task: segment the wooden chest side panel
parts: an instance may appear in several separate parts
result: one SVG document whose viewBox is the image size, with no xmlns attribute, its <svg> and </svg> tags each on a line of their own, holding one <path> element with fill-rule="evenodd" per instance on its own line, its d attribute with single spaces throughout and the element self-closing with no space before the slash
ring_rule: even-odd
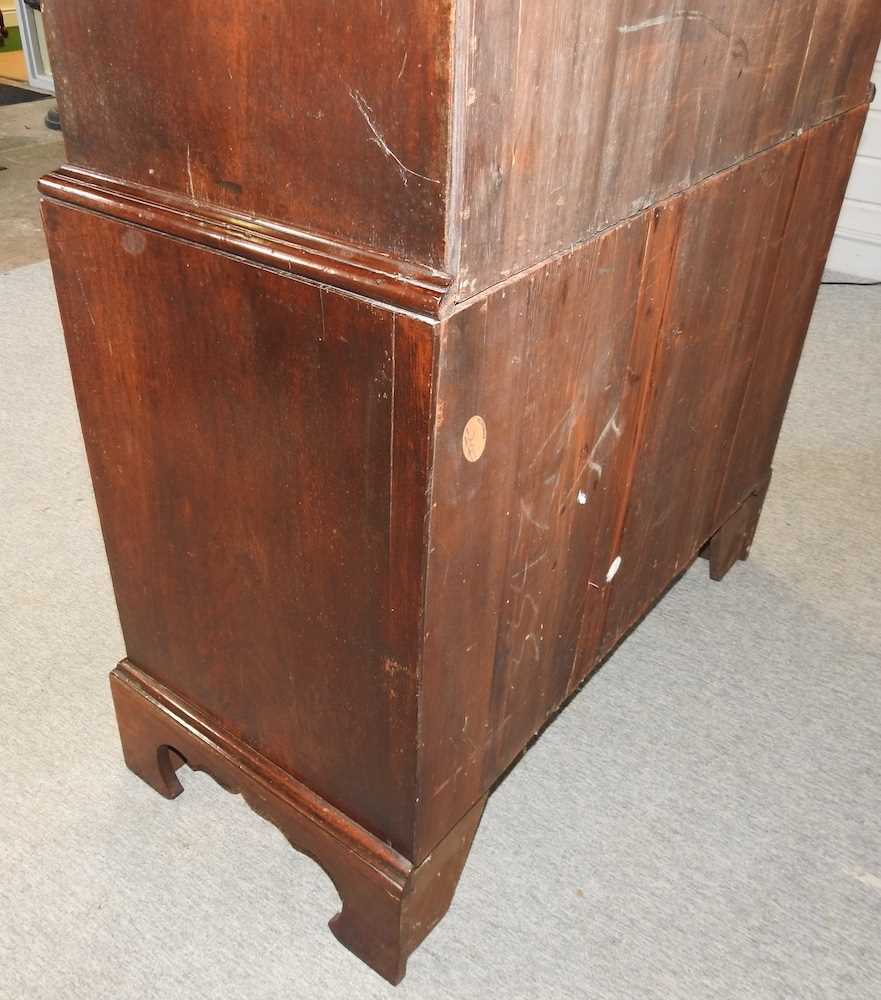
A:
<svg viewBox="0 0 881 1000">
<path fill-rule="evenodd" d="M 864 102 L 881 31 L 881 7 L 873 0 L 708 0 L 684 5 L 650 0 L 590 3 L 568 0 L 516 4 L 503 0 L 471 0 L 463 120 L 465 167 L 458 221 L 461 225 L 460 299 L 467 297 L 765 148 Z"/>
<path fill-rule="evenodd" d="M 644 428 L 634 460 L 635 472 L 618 552 L 622 568 L 609 590 L 610 603 L 602 646 L 610 649 L 664 588 L 690 564 L 696 552 L 715 530 L 717 517 L 732 513 L 733 508 L 717 513 L 717 499 L 782 245 L 807 140 L 795 140 L 707 181 L 682 197 L 683 207 L 676 253 L 672 261 L 671 292 L 657 332 L 656 353 L 645 407 Z M 757 476 L 770 468 L 769 460 Z M 734 507 L 745 497 L 733 498 Z"/>
<path fill-rule="evenodd" d="M 395 313 L 185 243 L 46 201 L 44 212 L 82 425 L 129 659 L 222 722 L 223 726 L 400 851 L 411 850 L 415 790 L 416 692 L 420 632 L 422 532 L 426 507 L 428 420 L 433 330 L 414 319 L 397 326 Z"/>
<path fill-rule="evenodd" d="M 419 850 L 427 850 L 506 768 L 558 706 L 695 557 L 702 546 L 768 473 L 779 423 L 808 319 L 864 112 L 864 107 L 714 177 L 470 305 L 447 322 L 441 336 L 424 664 Z M 462 430 L 473 414 L 483 417 L 488 430 L 485 454 L 473 464 L 463 456 Z"/>
<path fill-rule="evenodd" d="M 607 591 L 608 610 L 598 649 L 582 647 L 583 662 L 574 673 L 580 682 L 652 605 L 668 585 L 691 563 L 702 546 L 754 491 L 766 487 L 776 445 L 867 110 L 864 105 L 707 182 L 680 198 L 685 207 L 671 281 L 672 292 L 659 331 L 642 435 L 634 461 L 635 475 L 624 516 L 619 551 L 623 567 Z"/>
<path fill-rule="evenodd" d="M 115 0 L 111 15 L 99 0 L 47 4 L 49 39 L 69 162 L 108 175 L 384 251 L 404 259 L 443 267 L 448 183 L 451 37 L 449 0 L 396 0 L 331 3 L 326 0 L 229 0 L 219 5 L 209 0 L 168 3 L 163 0 Z"/>
<path fill-rule="evenodd" d="M 719 498 L 718 512 L 730 510 L 771 463 L 842 203 L 865 120 L 863 109 L 823 125 L 809 136 L 790 210 L 790 216 L 773 278 L 774 284 L 763 321 L 736 432 L 730 451 L 730 463 Z"/>
<path fill-rule="evenodd" d="M 428 851 L 451 815 L 497 777 L 566 692 L 581 627 L 602 627 L 601 588 L 592 583 L 605 577 L 636 424 L 641 382 L 651 356 L 650 324 L 639 323 L 641 276 L 653 221 L 646 215 L 605 235 L 578 254 L 564 258 L 459 313 L 446 324 L 441 337 L 422 696 L 420 817 L 416 843 Z M 463 428 L 476 415 L 486 423 L 486 452 L 476 461 L 468 461 L 463 450 Z"/>
</svg>

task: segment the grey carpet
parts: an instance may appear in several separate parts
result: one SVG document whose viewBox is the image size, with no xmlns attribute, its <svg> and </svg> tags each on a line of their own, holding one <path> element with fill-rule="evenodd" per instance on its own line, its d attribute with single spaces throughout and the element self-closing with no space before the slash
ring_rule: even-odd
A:
<svg viewBox="0 0 881 1000">
<path fill-rule="evenodd" d="M 881 994 L 881 402 L 881 289 L 824 288 L 776 463 L 776 475 L 752 558 L 719 586 L 697 564 L 529 752 L 490 802 L 451 913 L 411 960 L 408 978 L 396 993 L 338 945 L 324 925 L 336 908 L 336 893 L 317 867 L 291 850 L 277 833 L 205 776 L 184 772 L 185 795 L 170 804 L 123 769 L 105 675 L 123 651 L 77 424 L 48 269 L 37 264 L 0 277 L 0 668 L 3 672 L 0 711 L 0 998 L 105 1000 L 218 998 L 558 998 L 692 1000 L 711 998 L 876 1000 Z"/>
</svg>

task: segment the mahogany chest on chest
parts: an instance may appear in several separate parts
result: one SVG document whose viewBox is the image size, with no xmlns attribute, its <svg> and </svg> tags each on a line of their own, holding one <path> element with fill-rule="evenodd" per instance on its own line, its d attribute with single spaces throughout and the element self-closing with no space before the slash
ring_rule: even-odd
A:
<svg viewBox="0 0 881 1000">
<path fill-rule="evenodd" d="M 343 900 L 333 933 L 384 977 L 399 982 L 408 956 L 448 908 L 490 789 L 535 734 L 701 552 L 716 579 L 747 555 L 771 473 L 773 452 L 867 107 L 869 73 L 881 36 L 878 0 L 695 0 L 686 7 L 664 0 L 349 0 L 190 1 L 116 0 L 110 18 L 97 0 L 46 3 L 68 164 L 41 181 L 45 222 L 82 425 L 127 651 L 111 682 L 127 765 L 168 798 L 181 791 L 176 772 L 184 761 L 237 791 L 328 871 Z"/>
</svg>

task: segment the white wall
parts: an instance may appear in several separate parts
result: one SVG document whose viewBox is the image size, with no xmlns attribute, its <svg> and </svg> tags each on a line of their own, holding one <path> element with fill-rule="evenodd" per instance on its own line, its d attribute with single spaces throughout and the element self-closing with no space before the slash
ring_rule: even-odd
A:
<svg viewBox="0 0 881 1000">
<path fill-rule="evenodd" d="M 827 265 L 830 270 L 865 279 L 881 280 L 881 51 L 872 76 L 878 91 L 870 112 Z"/>
</svg>

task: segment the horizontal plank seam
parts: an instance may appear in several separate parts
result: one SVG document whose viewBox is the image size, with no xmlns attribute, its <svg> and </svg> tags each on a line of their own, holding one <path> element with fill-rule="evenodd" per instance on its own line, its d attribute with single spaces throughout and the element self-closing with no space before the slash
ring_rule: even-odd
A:
<svg viewBox="0 0 881 1000">
<path fill-rule="evenodd" d="M 806 128 L 789 132 L 777 142 L 772 144 L 668 194 L 654 202 L 646 204 L 636 211 L 598 230 L 591 232 L 583 238 L 558 250 L 539 261 L 528 265 L 466 298 L 453 302 L 447 295 L 442 302 L 439 315 L 445 319 L 475 305 L 482 300 L 518 282 L 526 276 L 561 260 L 579 251 L 586 245 L 613 230 L 631 223 L 645 213 L 657 208 L 662 208 L 669 203 L 716 178 L 739 169 L 748 163 L 787 143 L 793 142 L 861 109 L 868 109 L 869 105 L 865 101 Z"/>
</svg>

